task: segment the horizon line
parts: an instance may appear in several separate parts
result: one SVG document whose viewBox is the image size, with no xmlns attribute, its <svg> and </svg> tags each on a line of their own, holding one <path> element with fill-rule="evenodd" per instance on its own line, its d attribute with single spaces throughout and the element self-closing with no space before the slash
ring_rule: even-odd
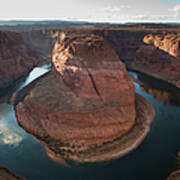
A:
<svg viewBox="0 0 180 180">
<path fill-rule="evenodd" d="M 116 24 L 120 23 L 118 24 L 131 23 L 180 23 L 180 19 L 179 21 L 156 21 L 158 20 L 154 21 L 143 20 L 139 21 L 141 20 L 135 21 L 136 20 L 132 21 L 133 20 L 129 21 L 128 20 L 126 21 L 122 21 L 114 20 L 108 21 L 110 20 L 97 20 L 93 19 L 95 20 L 90 19 L 70 18 L 0 18 L 0 21 L 6 21 L 4 22 L 9 21 L 36 21 L 34 22 L 43 21 L 71 21 L 80 22 L 97 23 L 111 23 Z"/>
</svg>

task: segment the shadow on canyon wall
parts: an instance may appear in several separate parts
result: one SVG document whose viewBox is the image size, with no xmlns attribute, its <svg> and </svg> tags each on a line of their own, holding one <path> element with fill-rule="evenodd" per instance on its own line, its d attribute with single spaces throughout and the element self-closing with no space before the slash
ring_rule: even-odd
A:
<svg viewBox="0 0 180 180">
<path fill-rule="evenodd" d="M 140 65 L 148 69 L 149 72 L 154 73 L 161 74 L 162 77 L 163 75 L 163 79 L 172 80 L 179 80 L 180 76 L 180 70 L 179 72 L 180 67 L 180 63 L 179 58 L 174 56 L 163 50 L 159 49 L 159 48 L 152 45 L 148 45 L 144 43 L 143 42 L 141 46 L 136 52 L 136 53 L 134 61 L 137 64 L 135 65 Z M 143 72 L 143 67 L 142 70 Z"/>
</svg>

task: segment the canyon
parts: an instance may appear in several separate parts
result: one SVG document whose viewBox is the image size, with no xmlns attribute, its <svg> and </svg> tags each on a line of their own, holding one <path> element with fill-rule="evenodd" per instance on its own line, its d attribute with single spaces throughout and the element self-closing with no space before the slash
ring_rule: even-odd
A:
<svg viewBox="0 0 180 180">
<path fill-rule="evenodd" d="M 61 33 L 56 37 L 57 39 L 53 49 L 52 60 L 53 66 L 50 72 L 39 78 L 17 93 L 13 96 L 17 119 L 19 124 L 28 132 L 32 134 L 39 139 L 44 146 L 48 153 L 57 158 L 64 157 L 81 163 L 86 162 L 98 162 L 111 160 L 125 155 L 137 147 L 144 139 L 149 132 L 152 121 L 155 115 L 154 109 L 145 99 L 138 95 L 135 95 L 135 91 L 132 79 L 127 74 L 126 67 L 119 59 L 116 53 L 102 37 L 94 34 L 84 33 L 80 32 L 79 34 L 71 32 Z"/>
<path fill-rule="evenodd" d="M 52 56 L 52 50 L 56 41 L 56 37 L 62 32 L 62 30 L 68 33 L 74 32 L 75 33 L 89 33 L 93 34 L 98 35 L 104 38 L 108 43 L 115 51 L 121 60 L 125 63 L 127 68 L 130 70 L 138 71 L 144 73 L 172 84 L 179 88 L 180 87 L 179 76 L 179 70 L 180 64 L 179 57 L 179 38 L 180 36 L 178 26 L 168 26 L 164 25 L 160 26 L 156 25 L 152 26 L 152 25 L 136 25 L 128 26 L 122 26 L 93 27 L 89 27 L 65 29 L 50 29 L 34 30 L 27 32 L 21 32 L 22 37 L 29 48 L 33 51 L 37 51 L 45 54 L 50 57 Z"/>
<path fill-rule="evenodd" d="M 28 74 L 34 67 L 39 66 L 47 62 L 44 57 L 48 58 L 52 58 L 52 69 L 46 74 L 38 78 L 21 90 L 13 95 L 11 102 L 15 108 L 17 120 L 20 126 L 27 132 L 36 137 L 46 150 L 48 156 L 52 159 L 58 161 L 62 158 L 69 159 L 81 163 L 110 161 L 124 156 L 139 146 L 150 131 L 151 125 L 155 116 L 155 112 L 151 104 L 143 97 L 135 93 L 135 89 L 132 79 L 128 75 L 126 69 L 139 72 L 162 80 L 171 84 L 177 88 L 172 87 L 165 92 L 163 88 L 153 87 L 146 83 L 147 79 L 138 79 L 145 85 L 140 88 L 165 104 L 169 104 L 179 105 L 180 71 L 180 55 L 179 51 L 180 34 L 177 26 L 172 26 L 126 25 L 125 26 L 91 27 L 82 27 L 67 29 L 51 29 L 31 30 L 27 32 L 0 32 L 0 89 L 11 86 L 18 79 Z"/>
</svg>

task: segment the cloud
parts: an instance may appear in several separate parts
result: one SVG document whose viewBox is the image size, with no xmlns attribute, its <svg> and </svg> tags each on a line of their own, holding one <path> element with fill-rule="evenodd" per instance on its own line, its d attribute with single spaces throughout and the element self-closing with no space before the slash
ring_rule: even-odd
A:
<svg viewBox="0 0 180 180">
<path fill-rule="evenodd" d="M 177 15 L 171 14 L 169 14 L 171 13 L 162 15 L 156 14 L 152 14 L 149 12 L 147 12 L 143 14 L 130 15 L 128 14 L 123 14 L 118 16 L 116 13 L 111 13 L 107 16 L 104 16 L 104 20 L 105 18 L 108 23 L 108 21 L 117 23 L 120 22 L 124 23 L 125 22 L 158 22 L 156 23 L 161 22 L 165 22 L 163 23 L 170 22 L 179 22 L 180 20 Z"/>
<path fill-rule="evenodd" d="M 176 5 L 172 8 L 172 11 L 177 12 L 179 12 L 180 10 L 180 4 Z"/>
<path fill-rule="evenodd" d="M 179 17 L 180 15 L 180 4 L 178 4 L 173 7 L 174 8 L 169 9 L 169 11 L 174 13 L 174 15 L 173 13 L 174 17 Z"/>
<path fill-rule="evenodd" d="M 174 16 L 168 15 L 154 15 L 140 14 L 142 15 L 138 15 L 129 17 L 129 19 L 136 21 L 166 21 L 174 19 Z"/>
<path fill-rule="evenodd" d="M 175 6 L 171 6 L 171 9 L 168 9 L 167 6 L 165 10 L 164 8 L 161 14 L 160 12 L 163 7 L 159 11 L 153 10 L 152 12 L 150 11 L 145 10 L 141 11 L 137 9 L 133 8 L 134 6 L 125 5 L 113 6 L 109 6 L 98 8 L 92 9 L 90 10 L 88 16 L 89 14 L 88 19 L 93 21 L 100 22 L 122 23 L 127 22 L 165 22 L 163 23 L 170 22 L 180 22 L 180 4 L 176 4 Z"/>
<path fill-rule="evenodd" d="M 130 22 L 165 22 L 176 21 L 174 16 L 170 15 L 154 15 L 149 13 L 143 14 L 132 15 L 124 14 L 120 16 L 116 16 L 118 15 L 114 13 L 113 14 L 109 14 L 109 15 L 105 17 L 104 15 L 104 19 L 102 17 L 101 20 L 107 20 L 105 21 L 108 22 L 112 22 L 116 23 L 123 22 L 121 23 Z"/>
<path fill-rule="evenodd" d="M 109 6 L 95 9 L 93 9 L 93 11 L 100 12 L 119 12 L 123 9 L 130 9 L 131 7 L 127 5 L 121 5 L 117 7 Z"/>
<path fill-rule="evenodd" d="M 17 147 L 24 138 L 24 135 L 22 131 L 16 127 L 12 125 L 8 124 L 7 120 L 2 118 L 1 116 L 0 118 L 0 142 L 3 144 L 8 145 L 12 145 L 16 147 Z"/>
</svg>

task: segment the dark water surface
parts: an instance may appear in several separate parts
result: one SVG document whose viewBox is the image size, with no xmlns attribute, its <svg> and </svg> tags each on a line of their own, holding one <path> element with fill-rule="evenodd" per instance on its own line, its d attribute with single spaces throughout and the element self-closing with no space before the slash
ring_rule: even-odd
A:
<svg viewBox="0 0 180 180">
<path fill-rule="evenodd" d="M 101 180 L 99 179 L 108 180 L 165 180 L 169 173 L 177 168 L 176 154 L 180 151 L 180 91 L 165 83 L 147 77 L 143 75 L 132 72 L 128 73 L 138 79 L 141 86 L 135 83 L 137 93 L 141 94 L 152 103 L 156 111 L 156 117 L 152 125 L 151 133 L 147 137 L 143 143 L 134 151 L 125 157 L 115 161 L 104 164 L 82 165 L 84 166 L 75 165 L 66 167 L 57 163 L 48 157 L 42 145 L 31 135 L 27 133 L 17 124 L 14 112 L 13 107 L 6 102 L 11 93 L 8 92 L 3 92 L 4 95 L 0 97 L 0 164 L 7 167 L 16 173 L 24 177 L 28 180 Z M 20 89 L 39 76 L 40 72 L 42 74 L 49 70 L 48 65 L 41 68 L 35 68 L 23 83 L 18 84 L 15 86 L 14 91 Z"/>
</svg>

